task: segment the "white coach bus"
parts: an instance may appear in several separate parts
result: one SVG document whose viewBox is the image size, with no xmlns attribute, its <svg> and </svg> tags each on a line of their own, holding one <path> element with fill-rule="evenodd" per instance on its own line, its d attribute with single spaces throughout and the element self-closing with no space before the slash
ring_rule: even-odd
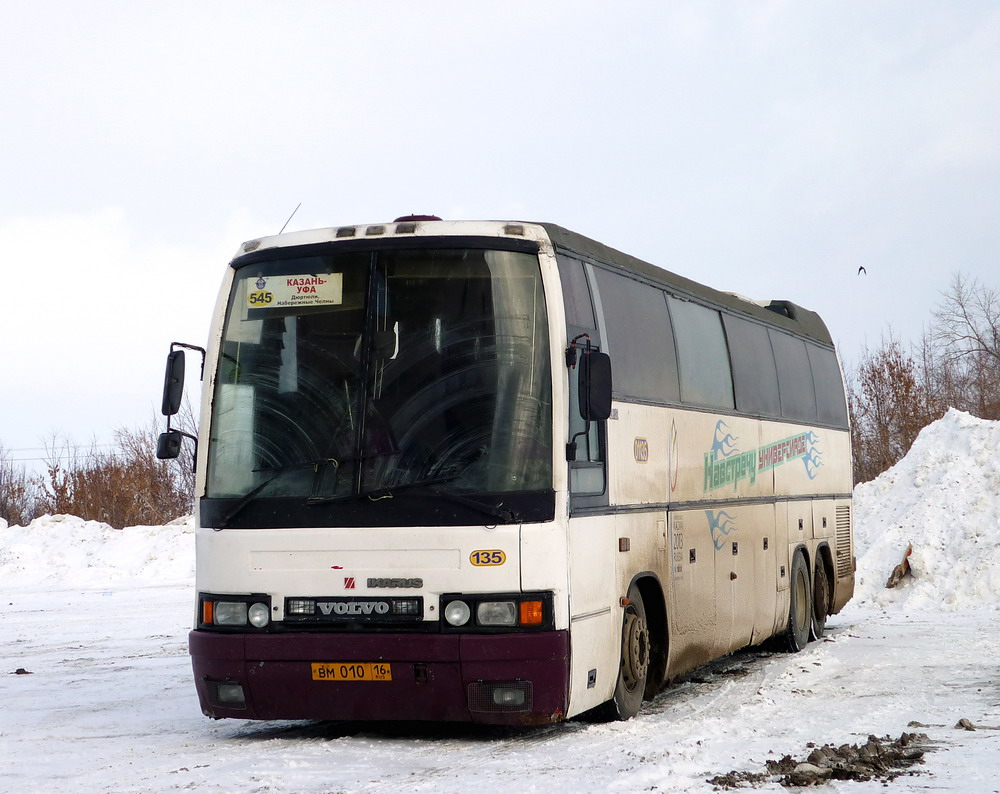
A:
<svg viewBox="0 0 1000 794">
<path fill-rule="evenodd" d="M 510 724 L 543 724 L 587 713 L 602 719 L 628 719 L 669 681 L 728 652 L 778 636 L 798 651 L 850 600 L 854 583 L 848 414 L 840 366 L 827 328 L 816 314 L 785 301 L 757 303 L 703 286 L 555 225 L 517 222 L 450 222 L 410 215 L 392 222 L 291 233 L 246 242 L 226 270 L 207 350 L 201 431 L 197 447 L 197 608 L 189 643 L 200 704 L 206 716 L 254 719 L 444 720 Z M 183 350 L 171 349 L 163 413 L 175 414 L 183 381 Z M 175 458 L 185 433 L 169 426 L 157 454 Z"/>
</svg>

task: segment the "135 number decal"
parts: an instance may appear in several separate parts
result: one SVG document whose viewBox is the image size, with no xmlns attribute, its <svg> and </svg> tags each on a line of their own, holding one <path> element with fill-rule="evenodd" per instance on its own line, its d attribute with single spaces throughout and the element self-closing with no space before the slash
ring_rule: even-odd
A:
<svg viewBox="0 0 1000 794">
<path fill-rule="evenodd" d="M 473 565 L 478 567 L 503 565 L 506 561 L 506 554 L 501 550 L 475 550 L 470 555 L 470 561 Z"/>
</svg>

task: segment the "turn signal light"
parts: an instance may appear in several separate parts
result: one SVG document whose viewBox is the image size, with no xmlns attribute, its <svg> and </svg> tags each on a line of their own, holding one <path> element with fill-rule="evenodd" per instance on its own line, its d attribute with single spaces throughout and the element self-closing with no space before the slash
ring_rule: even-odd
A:
<svg viewBox="0 0 1000 794">
<path fill-rule="evenodd" d="M 520 625 L 541 625 L 543 622 L 543 601 L 522 601 L 519 606 L 520 608 Z"/>
</svg>

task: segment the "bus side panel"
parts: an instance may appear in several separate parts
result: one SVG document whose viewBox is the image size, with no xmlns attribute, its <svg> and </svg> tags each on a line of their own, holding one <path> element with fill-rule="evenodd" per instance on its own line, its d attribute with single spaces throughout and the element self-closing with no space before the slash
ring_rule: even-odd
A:
<svg viewBox="0 0 1000 794">
<path fill-rule="evenodd" d="M 616 402 L 617 420 L 609 421 L 607 427 L 610 466 L 609 477 L 611 504 L 620 505 L 662 504 L 667 501 L 668 481 L 668 455 L 669 421 L 664 421 L 666 408 Z"/>
<path fill-rule="evenodd" d="M 779 634 L 787 628 L 790 605 L 790 563 L 788 535 L 788 502 L 778 502 L 774 504 L 775 518 L 776 584 L 777 589 L 773 630 L 773 634 Z"/>
<path fill-rule="evenodd" d="M 748 644 L 758 644 L 773 635 L 777 622 L 779 600 L 777 571 L 779 566 L 779 557 L 784 547 L 778 543 L 777 530 L 774 505 L 760 505 L 753 510 L 755 519 L 752 525 L 756 531 L 753 539 L 754 607 L 752 634 Z"/>
<path fill-rule="evenodd" d="M 565 522 L 554 521 L 545 524 L 522 525 L 520 533 L 520 590 L 525 591 L 553 591 L 554 597 L 555 628 L 567 629 L 569 612 L 568 597 L 568 573 L 569 569 Z"/>
<path fill-rule="evenodd" d="M 618 546 L 614 522 L 610 516 L 589 516 L 569 519 L 569 554 L 571 645 L 569 717 L 599 705 L 612 697 L 619 669 L 621 625 L 614 558 Z"/>
<path fill-rule="evenodd" d="M 850 494 L 852 490 L 850 440 L 848 431 L 769 422 L 764 425 L 765 436 L 759 455 L 759 466 L 769 467 L 774 473 L 775 495 L 793 497 L 814 494 Z"/>
<path fill-rule="evenodd" d="M 706 529 L 705 511 L 671 512 L 668 531 L 671 541 L 671 557 L 672 563 L 668 601 L 668 629 L 669 633 L 668 662 L 668 678 L 675 678 L 714 658 L 717 632 L 715 550 L 711 535 Z"/>
<path fill-rule="evenodd" d="M 774 480 L 769 469 L 759 470 L 759 452 L 763 434 L 760 420 L 692 411 L 671 411 L 668 420 L 674 429 L 671 433 L 671 461 L 676 460 L 675 468 L 670 473 L 670 502 L 715 501 L 721 504 L 730 499 L 770 499 L 774 493 Z"/>
<path fill-rule="evenodd" d="M 714 656 L 721 656 L 764 639 L 774 631 L 777 590 L 775 574 L 777 558 L 781 551 L 775 543 L 774 507 L 768 503 L 736 506 L 723 505 L 718 510 L 703 510 L 706 526 L 701 531 L 711 537 L 715 559 L 716 617 L 717 635 Z"/>
<path fill-rule="evenodd" d="M 802 547 L 809 549 L 813 548 L 812 537 L 812 501 L 790 501 L 788 505 L 787 527 L 789 567 L 796 549 Z M 808 560 L 811 564 L 811 552 Z"/>
<path fill-rule="evenodd" d="M 756 533 L 751 517 L 752 509 L 744 507 L 725 507 L 719 511 L 706 510 L 707 528 L 712 537 L 715 561 L 716 610 L 717 608 L 715 656 L 722 656 L 749 643 L 755 614 L 752 539 Z"/>
</svg>

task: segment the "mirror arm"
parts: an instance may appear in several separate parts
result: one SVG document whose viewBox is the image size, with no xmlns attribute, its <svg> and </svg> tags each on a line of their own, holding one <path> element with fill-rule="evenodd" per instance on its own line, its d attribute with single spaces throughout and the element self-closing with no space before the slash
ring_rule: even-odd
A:
<svg viewBox="0 0 1000 794">
<path fill-rule="evenodd" d="M 170 346 L 171 353 L 177 347 L 197 351 L 201 354 L 200 380 L 203 380 L 206 356 L 206 350 L 202 347 L 190 344 L 177 342 L 172 342 Z"/>
<path fill-rule="evenodd" d="M 198 439 L 196 435 L 172 427 L 172 418 L 179 408 L 183 392 L 184 368 L 184 353 L 178 353 L 177 348 L 198 351 L 201 355 L 200 381 L 204 379 L 204 372 L 206 360 L 206 350 L 200 346 L 177 342 L 171 342 L 164 387 L 163 412 L 166 417 L 166 432 L 161 434 L 158 444 L 162 445 L 168 439 L 178 439 L 173 450 L 158 446 L 157 457 L 163 459 L 176 458 L 180 443 L 179 438 L 190 438 L 194 444 L 194 453 L 192 459 L 192 471 L 196 470 L 197 463 Z"/>
<path fill-rule="evenodd" d="M 582 339 L 587 339 L 586 349 L 590 349 L 590 336 L 586 333 L 581 333 L 571 340 L 565 352 L 566 362 L 567 369 L 575 369 L 577 363 L 579 346 L 577 343 Z"/>
<path fill-rule="evenodd" d="M 192 471 L 196 471 L 197 461 L 198 439 L 195 435 L 170 427 L 169 418 L 166 432 L 160 435 L 161 444 L 165 437 L 172 436 L 179 436 L 183 438 L 187 438 L 193 440 L 194 448 L 192 458 Z M 161 459 L 172 459 L 177 457 L 177 455 L 171 455 L 160 458 L 159 451 L 157 457 Z"/>
<path fill-rule="evenodd" d="M 172 429 L 172 432 L 176 433 L 184 437 L 192 440 L 197 448 L 198 439 L 195 435 L 176 429 Z"/>
<path fill-rule="evenodd" d="M 566 445 L 566 459 L 569 463 L 575 461 L 578 447 L 576 439 L 580 437 L 589 434 L 591 421 L 588 418 L 585 422 L 585 429 L 576 433 Z"/>
</svg>

